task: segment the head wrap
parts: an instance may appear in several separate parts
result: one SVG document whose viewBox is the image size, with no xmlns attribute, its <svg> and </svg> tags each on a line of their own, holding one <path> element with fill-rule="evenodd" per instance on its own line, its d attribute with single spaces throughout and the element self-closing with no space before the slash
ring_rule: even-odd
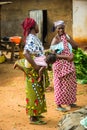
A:
<svg viewBox="0 0 87 130">
<path fill-rule="evenodd" d="M 35 26 L 36 21 L 32 18 L 27 18 L 23 21 L 22 26 L 24 31 L 24 35 L 25 37 L 30 33 L 30 29 Z"/>
<path fill-rule="evenodd" d="M 64 25 L 65 27 L 65 25 L 64 21 L 60 20 L 55 22 L 54 22 L 52 30 L 54 32 L 57 26 L 60 25 Z"/>
<path fill-rule="evenodd" d="M 55 29 L 58 25 L 65 25 L 64 21 L 61 20 L 54 22 Z"/>
</svg>

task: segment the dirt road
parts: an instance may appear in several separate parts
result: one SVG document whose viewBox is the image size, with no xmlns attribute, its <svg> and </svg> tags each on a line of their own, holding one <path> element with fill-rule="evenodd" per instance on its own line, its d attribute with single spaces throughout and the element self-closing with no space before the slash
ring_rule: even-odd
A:
<svg viewBox="0 0 87 130">
<path fill-rule="evenodd" d="M 47 108 L 48 112 L 45 114 L 43 115 L 45 116 L 44 120 L 47 121 L 47 124 L 42 126 L 33 125 L 29 124 L 29 120 L 25 112 L 25 86 L 24 77 L 22 72 L 18 70 L 14 70 L 13 68 L 13 64 L 5 63 L 4 64 L 0 64 L 0 130 L 58 130 L 57 125 L 59 120 L 62 118 L 65 113 L 60 112 L 55 110 L 56 106 L 54 100 L 54 93 L 53 88 L 50 92 L 46 92 Z M 82 107 L 84 107 L 86 104 L 87 106 L 87 85 L 78 85 L 77 98 L 77 104 Z M 70 112 L 75 110 L 76 109 L 72 109 L 72 110 L 68 112 Z M 51 82 L 52 89 L 53 87 L 53 85 Z"/>
</svg>

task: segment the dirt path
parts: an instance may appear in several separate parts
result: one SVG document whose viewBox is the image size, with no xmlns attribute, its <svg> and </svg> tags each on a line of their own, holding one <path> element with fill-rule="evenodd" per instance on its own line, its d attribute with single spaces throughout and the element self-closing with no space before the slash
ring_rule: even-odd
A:
<svg viewBox="0 0 87 130">
<path fill-rule="evenodd" d="M 51 92 L 46 92 L 47 108 L 48 112 L 45 114 L 43 115 L 45 116 L 44 120 L 47 121 L 47 125 L 42 126 L 38 126 L 29 124 L 29 120 L 25 112 L 25 86 L 24 77 L 22 72 L 18 70 L 13 70 L 13 64 L 9 64 L 5 63 L 4 64 L 0 64 L 0 130 L 58 130 L 57 128 L 57 124 L 60 119 L 62 118 L 65 113 L 59 112 L 55 110 L 56 106 L 54 102 L 54 93 L 53 89 Z M 77 100 L 77 104 L 82 107 L 84 107 L 86 104 L 87 106 L 87 85 L 78 85 Z M 73 112 L 76 109 L 72 109 Z M 53 86 L 52 84 L 51 82 L 51 86 Z"/>
</svg>

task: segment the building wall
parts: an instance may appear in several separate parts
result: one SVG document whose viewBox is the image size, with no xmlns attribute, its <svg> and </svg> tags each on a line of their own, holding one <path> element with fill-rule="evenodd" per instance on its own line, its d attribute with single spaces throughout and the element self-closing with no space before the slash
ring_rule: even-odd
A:
<svg viewBox="0 0 87 130">
<path fill-rule="evenodd" d="M 77 41 L 80 46 L 85 46 L 83 47 L 87 49 L 87 0 L 73 0 L 73 38 Z"/>
<path fill-rule="evenodd" d="M 1 36 L 9 36 L 18 35 L 22 36 L 22 29 L 21 24 L 24 19 L 24 18 L 28 17 L 29 13 L 29 10 L 35 10 L 33 9 L 37 10 L 35 9 L 43 10 L 47 10 L 47 33 L 48 31 L 46 38 L 46 42 L 45 46 L 49 46 L 51 41 L 51 40 L 55 34 L 51 30 L 53 25 L 53 21 L 54 22 L 61 19 L 62 20 L 64 20 L 66 24 L 66 28 L 67 34 L 68 32 L 71 36 L 72 34 L 72 0 L 41 0 L 12 0 L 13 3 L 12 4 L 4 5 L 2 6 L 1 11 Z"/>
</svg>

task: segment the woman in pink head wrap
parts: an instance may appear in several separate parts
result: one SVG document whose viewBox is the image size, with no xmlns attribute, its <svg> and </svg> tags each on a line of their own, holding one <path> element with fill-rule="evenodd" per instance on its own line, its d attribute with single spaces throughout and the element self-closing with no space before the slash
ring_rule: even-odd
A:
<svg viewBox="0 0 87 130">
<path fill-rule="evenodd" d="M 46 124 L 46 122 L 42 121 L 40 117 L 41 117 L 41 114 L 47 111 L 45 96 L 44 89 L 45 91 L 44 86 L 47 87 L 49 86 L 49 79 L 47 71 L 47 69 L 44 70 L 43 75 L 44 73 L 44 78 L 41 79 L 39 83 L 38 80 L 38 72 L 40 68 L 40 66 L 35 62 L 34 58 L 36 57 L 40 58 L 38 57 L 44 56 L 44 49 L 42 43 L 38 38 L 36 35 L 39 31 L 38 26 L 35 20 L 31 18 L 27 18 L 23 21 L 22 25 L 24 32 L 25 42 L 24 53 L 25 59 L 18 60 L 15 64 L 13 68 L 18 67 L 22 70 L 23 70 L 26 75 L 26 104 L 27 102 L 26 109 L 26 113 L 29 115 L 30 119 L 30 123 L 34 124 L 43 125 L 41 124 Z M 44 83 L 43 81 L 44 79 Z"/>
<path fill-rule="evenodd" d="M 78 47 L 74 40 L 67 34 L 65 32 L 65 25 L 64 21 L 61 20 L 59 21 L 54 22 L 54 30 L 58 31 L 57 32 L 56 36 L 53 39 L 51 43 L 50 49 L 55 53 L 56 53 L 56 55 L 58 59 L 53 65 L 54 84 L 54 88 L 55 100 L 57 107 L 56 109 L 60 111 L 64 111 L 63 112 L 67 111 L 67 108 L 65 108 L 61 105 L 67 105 L 69 110 L 70 108 L 75 107 L 76 107 L 76 104 L 74 104 L 76 101 L 76 90 L 77 86 L 76 79 L 76 75 L 75 68 L 73 60 L 73 55 L 72 48 L 75 49 L 79 48 Z"/>
</svg>

